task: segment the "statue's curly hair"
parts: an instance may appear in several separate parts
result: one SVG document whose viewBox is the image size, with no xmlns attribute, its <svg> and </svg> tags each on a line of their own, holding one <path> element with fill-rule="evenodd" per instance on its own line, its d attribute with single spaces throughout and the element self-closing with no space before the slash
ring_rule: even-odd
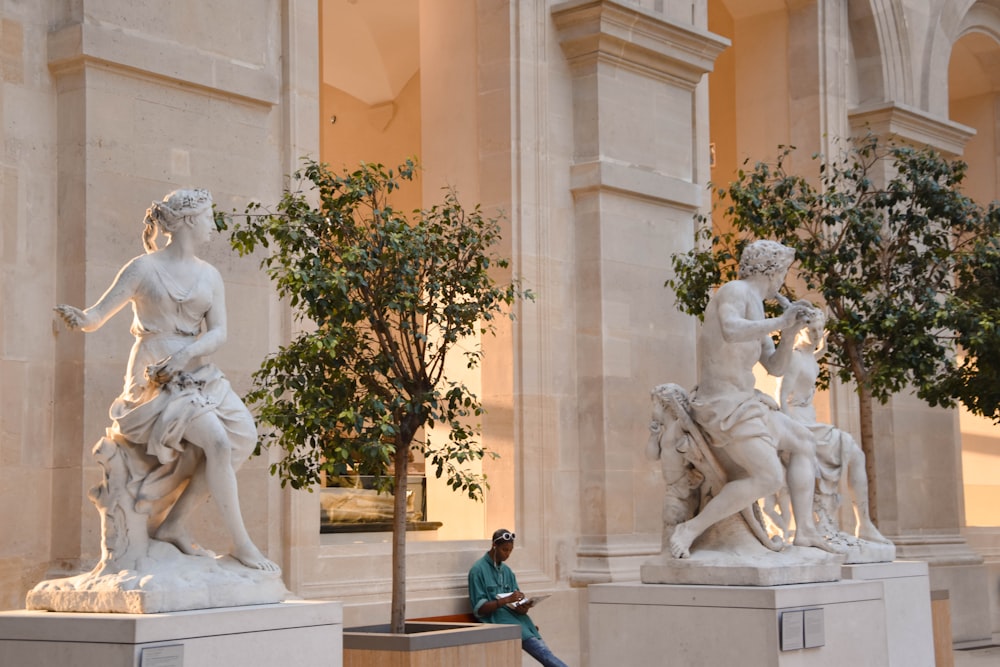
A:
<svg viewBox="0 0 1000 667">
<path fill-rule="evenodd" d="M 794 250 L 778 242 L 769 240 L 757 240 L 748 245 L 743 251 L 740 258 L 739 275 L 740 279 L 755 275 L 774 275 L 787 271 L 794 259 Z"/>
<path fill-rule="evenodd" d="M 159 232 L 172 233 L 181 221 L 189 220 L 193 217 L 212 207 L 213 201 L 211 193 L 204 189 L 178 189 L 166 195 L 161 202 L 153 202 L 146 212 L 144 220 L 143 244 L 147 253 L 155 252 L 158 248 L 156 238 Z"/>
</svg>

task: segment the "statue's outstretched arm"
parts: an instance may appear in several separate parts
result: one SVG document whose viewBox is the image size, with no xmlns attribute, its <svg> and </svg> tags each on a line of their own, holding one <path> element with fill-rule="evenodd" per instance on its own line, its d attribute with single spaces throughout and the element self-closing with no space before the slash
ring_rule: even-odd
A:
<svg viewBox="0 0 1000 667">
<path fill-rule="evenodd" d="M 134 294 L 141 277 L 142 266 L 139 262 L 141 257 L 131 261 L 120 270 L 111 285 L 94 305 L 84 310 L 65 304 L 57 305 L 54 309 L 62 318 L 69 327 L 74 329 L 78 328 L 85 332 L 89 332 L 97 330 L 123 307 L 127 304 Z"/>
</svg>

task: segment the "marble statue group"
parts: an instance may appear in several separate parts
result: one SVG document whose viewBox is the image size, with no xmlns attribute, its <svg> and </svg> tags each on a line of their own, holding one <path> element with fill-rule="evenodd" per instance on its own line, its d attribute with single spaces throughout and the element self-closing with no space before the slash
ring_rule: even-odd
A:
<svg viewBox="0 0 1000 667">
<path fill-rule="evenodd" d="M 125 372 L 124 387 L 109 409 L 111 424 L 92 452 L 104 471 L 104 480 L 89 493 L 102 517 L 102 559 L 93 571 L 76 577 L 41 582 L 28 596 L 29 607 L 69 611 L 157 611 L 279 601 L 285 594 L 278 566 L 263 555 L 248 534 L 239 505 L 236 472 L 253 450 L 257 437 L 254 419 L 210 356 L 226 342 L 227 326 L 223 279 L 216 269 L 195 254 L 215 230 L 212 196 L 205 189 L 176 190 L 147 209 L 142 236 L 145 253 L 126 263 L 97 303 L 85 309 L 60 304 L 55 309 L 69 327 L 92 333 L 128 304 L 132 305 L 133 344 Z M 190 532 L 191 516 L 210 496 L 232 541 L 231 556 L 220 558 L 200 544 Z"/>
<path fill-rule="evenodd" d="M 147 210 L 142 237 L 145 253 L 127 262 L 98 301 L 87 309 L 61 304 L 55 309 L 70 328 L 93 333 L 131 303 L 133 343 L 121 393 L 110 406 L 110 427 L 92 450 L 105 478 L 89 493 L 102 518 L 102 559 L 90 573 L 41 582 L 28 596 L 28 608 L 74 611 L 154 612 L 279 601 L 286 595 L 279 569 L 251 540 L 239 507 L 236 472 L 256 446 L 255 420 L 210 357 L 225 343 L 227 334 L 224 286 L 218 270 L 195 254 L 214 229 L 213 202 L 207 190 L 175 190 Z M 770 554 L 800 553 L 791 563 L 891 561 L 894 549 L 869 519 L 863 454 L 850 434 L 818 421 L 812 405 L 824 328 L 823 313 L 804 301 L 790 303 L 778 294 L 795 253 L 779 243 L 761 240 L 748 245 L 740 259 L 739 278 L 722 285 L 708 303 L 698 341 L 698 386 L 689 392 L 673 383 L 655 387 L 648 456 L 659 460 L 665 482 L 662 565 L 694 562 L 710 552 L 718 563 L 737 565 Z M 200 544 L 190 532 L 192 513 L 211 497 L 233 545 L 230 555 L 218 557 Z M 840 531 L 837 510 L 842 476 L 853 500 L 857 530 Z M 782 380 L 779 403 L 756 389 L 753 368 L 757 363 Z M 643 568 L 643 581 L 670 583 L 675 574 Z M 780 575 L 763 583 L 789 583 L 794 567 L 779 559 Z M 782 315 L 766 317 L 764 300 L 785 301 Z M 740 578 L 703 583 L 747 583 Z"/>
<path fill-rule="evenodd" d="M 804 300 L 791 303 L 779 293 L 795 254 L 791 249 L 774 241 L 760 240 L 749 244 L 741 254 L 738 278 L 722 285 L 710 299 L 699 334 L 697 364 L 698 386 L 689 392 L 675 384 L 658 385 L 652 392 L 653 407 L 647 455 L 660 461 L 666 486 L 663 510 L 663 553 L 658 562 L 668 564 L 711 552 L 730 565 L 759 552 L 796 552 L 823 560 L 829 553 L 853 563 L 892 560 L 895 551 L 870 520 L 863 453 L 850 434 L 817 421 L 813 401 L 825 320 L 822 312 Z M 857 531 L 841 531 L 838 523 L 839 487 L 845 474 L 857 519 Z M 783 378 L 779 402 L 755 388 L 754 367 L 758 362 L 772 376 Z M 775 299 L 785 308 L 777 317 L 766 317 L 764 300 Z"/>
</svg>

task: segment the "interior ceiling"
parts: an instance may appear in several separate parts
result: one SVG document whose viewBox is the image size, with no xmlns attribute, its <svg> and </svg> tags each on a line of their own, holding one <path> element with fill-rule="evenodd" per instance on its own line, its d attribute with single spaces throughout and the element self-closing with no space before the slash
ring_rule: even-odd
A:
<svg viewBox="0 0 1000 667">
<path fill-rule="evenodd" d="M 324 83 L 339 89 L 372 106 L 394 100 L 419 68 L 419 0 L 323 0 L 321 41 Z M 1000 90 L 1000 45 L 988 35 L 974 32 L 963 37 L 954 45 L 949 66 L 949 96 L 958 99 Z M 721 0 L 723 4 L 735 20 L 786 8 L 786 0 Z"/>
<path fill-rule="evenodd" d="M 323 82 L 372 105 L 394 100 L 405 85 L 419 69 L 419 0 L 322 0 L 321 50 Z"/>
<path fill-rule="evenodd" d="M 991 37 L 982 33 L 974 32 L 961 37 L 953 47 L 949 64 L 949 97 L 953 99 L 961 99 L 992 92 L 1000 91 L 1000 44 Z"/>
</svg>

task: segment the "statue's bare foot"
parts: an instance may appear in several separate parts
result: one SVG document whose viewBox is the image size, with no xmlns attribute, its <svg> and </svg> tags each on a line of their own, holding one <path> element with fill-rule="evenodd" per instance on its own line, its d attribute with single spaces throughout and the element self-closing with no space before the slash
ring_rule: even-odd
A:
<svg viewBox="0 0 1000 667">
<path fill-rule="evenodd" d="M 179 549 L 183 553 L 194 556 L 215 557 L 215 553 L 200 546 L 186 531 L 180 530 L 173 530 L 161 526 L 155 535 L 155 539 L 170 543 Z"/>
<path fill-rule="evenodd" d="M 231 555 L 247 567 L 268 572 L 280 572 L 278 565 L 266 558 L 253 543 L 248 542 L 235 547 Z"/>
<path fill-rule="evenodd" d="M 892 544 L 890 540 L 884 537 L 871 521 L 872 520 L 866 518 L 861 520 L 859 524 L 858 534 L 858 538 L 871 542 L 888 544 Z"/>
<path fill-rule="evenodd" d="M 824 538 L 818 534 L 812 534 L 806 533 L 797 529 L 793 544 L 800 547 L 814 547 L 832 553 L 837 553 L 834 547 Z"/>
<path fill-rule="evenodd" d="M 690 558 L 690 547 L 696 535 L 686 522 L 675 526 L 672 534 L 669 539 L 669 544 L 671 553 L 674 558 Z"/>
</svg>

